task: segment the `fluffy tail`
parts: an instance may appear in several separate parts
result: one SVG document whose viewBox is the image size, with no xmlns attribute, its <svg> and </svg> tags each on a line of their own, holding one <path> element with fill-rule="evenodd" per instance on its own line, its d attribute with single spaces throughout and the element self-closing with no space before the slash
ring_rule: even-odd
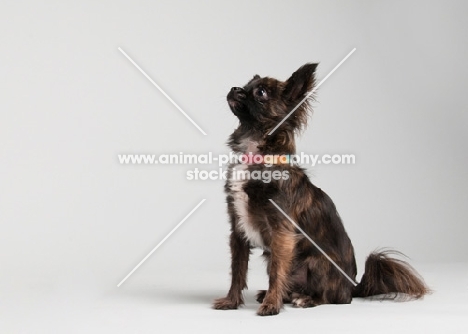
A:
<svg viewBox="0 0 468 334">
<path fill-rule="evenodd" d="M 395 251 L 378 251 L 370 254 L 367 259 L 365 265 L 365 271 L 360 282 L 353 291 L 353 297 L 367 297 L 379 295 L 383 299 L 396 299 L 401 300 L 418 299 L 430 292 L 421 276 L 405 261 L 389 257 L 393 254 L 402 254 Z"/>
</svg>

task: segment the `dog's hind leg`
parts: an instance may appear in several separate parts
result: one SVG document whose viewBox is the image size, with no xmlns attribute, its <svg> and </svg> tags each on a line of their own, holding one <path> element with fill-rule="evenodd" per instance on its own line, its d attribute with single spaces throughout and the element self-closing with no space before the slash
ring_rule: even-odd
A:
<svg viewBox="0 0 468 334">
<path fill-rule="evenodd" d="M 292 303 L 293 307 L 304 308 L 314 307 L 319 305 L 319 303 L 315 301 L 314 300 L 311 296 L 303 294 L 297 293 L 293 293 L 292 296 Z"/>
</svg>

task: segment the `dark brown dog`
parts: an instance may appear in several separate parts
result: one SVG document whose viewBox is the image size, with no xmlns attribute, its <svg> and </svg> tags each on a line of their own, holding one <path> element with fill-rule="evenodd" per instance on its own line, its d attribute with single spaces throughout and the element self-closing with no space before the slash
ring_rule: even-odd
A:
<svg viewBox="0 0 468 334">
<path fill-rule="evenodd" d="M 356 276 L 356 266 L 353 247 L 334 204 L 327 194 L 312 184 L 303 169 L 296 165 L 286 164 L 275 164 L 269 167 L 264 164 L 231 164 L 225 188 L 231 227 L 230 245 L 232 257 L 231 271 L 232 281 L 230 289 L 226 297 L 214 301 L 214 309 L 235 309 L 243 303 L 242 290 L 248 286 L 246 281 L 250 249 L 261 246 L 268 261 L 269 289 L 258 293 L 257 298 L 261 305 L 257 313 L 261 315 L 277 315 L 284 302 L 289 302 L 298 307 L 310 307 L 322 304 L 349 304 L 353 298 L 381 295 L 386 298 L 404 297 L 419 298 L 427 293 L 428 289 L 421 278 L 406 262 L 389 257 L 390 252 L 373 252 L 366 261 L 365 272 L 359 284 L 355 286 L 337 270 L 325 256 L 319 252 L 269 200 L 270 198 L 293 219 L 347 275 L 354 280 Z M 295 153 L 295 132 L 306 126 L 308 106 L 307 100 L 270 136 L 269 132 L 313 89 L 315 82 L 314 75 L 317 64 L 306 64 L 300 68 L 285 82 L 266 77 L 262 78 L 257 75 L 242 88 L 233 86 L 227 97 L 230 108 L 241 123 L 230 137 L 228 144 L 233 151 L 240 154 L 277 155 L 290 155 Z M 235 174 L 241 170 L 260 175 L 267 171 L 289 176 L 268 182 L 253 178 L 239 179 Z"/>
</svg>

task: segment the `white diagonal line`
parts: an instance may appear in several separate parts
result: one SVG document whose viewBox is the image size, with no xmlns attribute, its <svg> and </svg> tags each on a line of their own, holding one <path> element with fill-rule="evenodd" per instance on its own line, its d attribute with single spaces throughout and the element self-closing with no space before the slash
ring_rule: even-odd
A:
<svg viewBox="0 0 468 334">
<path fill-rule="evenodd" d="M 118 49 L 135 67 L 153 84 L 170 102 L 188 119 L 203 135 L 207 135 L 193 120 L 190 116 L 184 112 L 180 106 L 176 104 L 171 97 L 166 94 L 158 84 L 157 84 L 134 62 L 132 58 L 127 55 L 119 46 Z"/>
<path fill-rule="evenodd" d="M 118 288 L 148 259 L 165 241 L 183 224 L 205 201 L 207 199 L 203 199 L 201 202 L 186 215 L 179 224 L 177 224 L 165 238 L 157 244 L 157 246 L 153 248 L 149 254 L 144 258 L 140 262 L 117 286 Z"/>
<path fill-rule="evenodd" d="M 342 270 L 325 252 L 307 235 L 289 216 L 271 199 L 268 200 L 288 219 L 305 237 L 323 254 L 349 281 L 355 286 L 358 284 Z"/>
<path fill-rule="evenodd" d="M 357 48 L 353 48 L 343 60 L 334 67 L 332 71 L 328 73 L 328 75 L 324 78 L 312 89 L 310 93 L 307 94 L 305 98 L 298 103 L 283 119 L 283 120 L 278 123 L 268 134 L 268 135 L 272 135 L 280 125 L 290 117 L 296 110 L 298 108 L 320 87 L 328 78 L 329 77 L 352 55 L 356 49 Z"/>
</svg>

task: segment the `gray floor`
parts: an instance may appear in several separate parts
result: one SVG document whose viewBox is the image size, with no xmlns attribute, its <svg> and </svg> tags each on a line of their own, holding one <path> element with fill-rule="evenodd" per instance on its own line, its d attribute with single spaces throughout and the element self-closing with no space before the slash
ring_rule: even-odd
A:
<svg viewBox="0 0 468 334">
<path fill-rule="evenodd" d="M 0 333 L 199 333 L 265 332 L 271 329 L 275 333 L 307 330 L 314 333 L 328 332 L 365 333 L 425 332 L 468 333 L 468 263 L 449 264 L 417 264 L 418 269 L 435 292 L 423 300 L 403 303 L 371 301 L 355 299 L 351 305 L 334 305 L 322 306 L 312 309 L 295 309 L 287 305 L 279 316 L 262 318 L 254 315 L 258 306 L 254 298 L 255 290 L 265 288 L 266 278 L 261 267 L 252 268 L 249 276 L 250 288 L 245 294 L 246 304 L 243 308 L 233 311 L 217 311 L 210 308 L 211 299 L 224 295 L 228 286 L 227 272 L 208 272 L 173 277 L 168 273 L 150 273 L 146 270 L 138 271 L 119 288 L 109 288 L 107 292 L 103 292 L 93 285 L 91 280 L 77 289 L 72 286 L 50 286 L 36 278 L 31 278 L 27 287 L 22 280 L 8 283 L 11 289 L 2 294 L 0 306 Z M 89 289 L 82 288 L 87 284 Z"/>
</svg>

